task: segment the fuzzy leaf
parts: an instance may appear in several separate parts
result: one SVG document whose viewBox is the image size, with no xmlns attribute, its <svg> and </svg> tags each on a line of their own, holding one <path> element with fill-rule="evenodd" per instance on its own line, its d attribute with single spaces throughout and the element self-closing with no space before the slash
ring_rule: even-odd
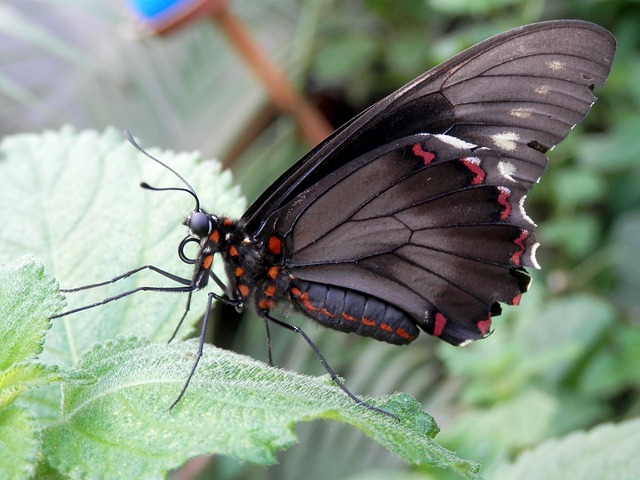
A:
<svg viewBox="0 0 640 480">
<path fill-rule="evenodd" d="M 493 477 L 497 479 L 544 480 L 576 479 L 605 480 L 611 479 L 624 480 L 637 479 L 640 471 L 640 419 L 634 419 L 616 425 L 610 424 L 601 425 L 587 432 L 575 432 L 561 439 L 548 441 L 533 449 L 523 452 L 514 463 L 501 469 Z"/>
<path fill-rule="evenodd" d="M 0 410 L 0 452 L 0 472 L 2 472 L 2 478 L 15 479 L 32 477 L 34 471 L 40 444 L 36 421 L 26 409 L 11 406 Z"/>
<path fill-rule="evenodd" d="M 166 409 L 176 399 L 193 361 L 197 345 L 194 341 L 173 343 L 168 345 L 156 344 L 134 337 L 120 337 L 97 347 L 83 357 L 77 367 L 100 379 L 96 383 L 68 385 L 64 389 L 63 416 L 60 423 L 45 430 L 43 437 L 45 453 L 51 464 L 62 472 L 78 478 L 111 477 L 125 470 L 130 478 L 154 478 L 198 455 L 223 454 L 254 463 L 269 464 L 276 462 L 276 452 L 292 445 L 296 440 L 293 430 L 294 423 L 319 419 L 336 419 L 353 425 L 410 463 L 426 463 L 456 470 L 468 478 L 476 478 L 477 468 L 431 440 L 439 430 L 430 416 L 420 411 L 420 405 L 404 394 L 368 400 L 398 416 L 400 421 L 357 405 L 326 377 L 310 377 L 274 368 L 244 356 L 207 346 L 199 366 L 183 400 L 170 412 Z"/>
</svg>

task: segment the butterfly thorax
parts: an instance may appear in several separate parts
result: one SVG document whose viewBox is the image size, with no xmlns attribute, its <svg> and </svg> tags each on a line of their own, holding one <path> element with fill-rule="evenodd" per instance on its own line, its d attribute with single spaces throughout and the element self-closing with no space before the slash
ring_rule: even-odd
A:
<svg viewBox="0 0 640 480">
<path fill-rule="evenodd" d="M 208 277 L 214 254 L 219 253 L 222 257 L 228 279 L 228 289 L 227 294 L 231 299 L 239 301 L 243 305 L 253 295 L 257 308 L 262 311 L 270 311 L 287 290 L 289 278 L 283 268 L 285 256 L 284 241 L 277 235 L 272 235 L 261 241 L 249 237 L 239 222 L 228 218 L 207 214 L 209 222 L 208 234 L 200 237 L 200 249 L 196 263 L 193 279 L 202 289 L 206 284 L 203 277 Z"/>
</svg>

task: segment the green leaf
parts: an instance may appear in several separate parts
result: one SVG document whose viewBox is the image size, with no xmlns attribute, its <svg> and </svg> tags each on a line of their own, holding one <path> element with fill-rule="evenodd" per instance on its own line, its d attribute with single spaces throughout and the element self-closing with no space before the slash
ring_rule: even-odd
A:
<svg viewBox="0 0 640 480">
<path fill-rule="evenodd" d="M 203 357 L 184 398 L 170 413 L 167 408 L 175 399 L 193 362 L 197 344 L 192 341 L 163 345 L 132 337 L 120 337 L 95 348 L 81 359 L 77 366 L 98 378 L 97 383 L 68 385 L 64 389 L 63 417 L 60 423 L 45 430 L 43 436 L 44 450 L 50 463 L 62 472 L 80 478 L 119 476 L 124 470 L 130 478 L 157 477 L 197 455 L 224 454 L 258 464 L 275 463 L 276 452 L 295 443 L 293 424 L 318 419 L 336 419 L 353 425 L 410 463 L 426 463 L 456 470 L 468 478 L 477 477 L 477 465 L 461 460 L 431 440 L 438 430 L 432 418 L 419 410 L 419 404 L 404 394 L 366 400 L 399 416 L 399 421 L 355 404 L 327 377 L 309 377 L 274 368 L 244 356 L 206 346 Z"/>
<path fill-rule="evenodd" d="M 64 306 L 64 298 L 57 291 L 57 287 L 53 278 L 44 274 L 44 267 L 28 257 L 23 257 L 8 265 L 0 265 L 0 343 L 2 347 L 0 351 L 0 371 L 7 369 L 10 365 L 35 358 L 42 351 L 45 335 L 51 326 L 49 319 L 51 315 L 60 311 Z"/>
<path fill-rule="evenodd" d="M 586 479 L 593 480 L 630 480 L 637 479 L 640 471 L 640 419 L 634 419 L 616 425 L 610 424 L 601 425 L 588 432 L 575 432 L 561 439 L 548 441 L 533 449 L 523 452 L 514 463 L 502 468 L 493 477 L 497 479 L 542 480 Z"/>
<path fill-rule="evenodd" d="M 157 186 L 183 186 L 175 176 L 138 152 L 113 128 L 101 133 L 91 131 L 77 132 L 68 126 L 59 131 L 6 137 L 0 145 L 0 215 L 3 226 L 0 236 L 0 261 L 6 261 L 30 253 L 42 259 L 47 270 L 54 273 L 64 288 L 75 287 L 109 279 L 139 266 L 153 264 L 182 276 L 190 277 L 192 268 L 178 260 L 175 249 L 187 232 L 182 222 L 193 207 L 193 198 L 181 192 L 150 192 L 139 187 L 141 180 Z M 69 367 L 96 342 L 124 334 L 138 334 L 160 341 L 168 340 L 185 307 L 185 296 L 156 293 L 140 293 L 86 312 L 54 320 L 42 359 L 62 367 Z M 199 194 L 204 208 L 237 216 L 244 210 L 244 203 L 228 172 L 221 172 L 221 166 L 215 161 L 204 162 L 198 153 L 177 154 L 150 149 L 150 153 L 164 161 L 190 181 Z M 67 295 L 70 308 L 85 305 L 142 285 L 175 285 L 171 281 L 147 271 L 108 286 Z M 206 300 L 204 293 L 194 296 L 191 310 L 181 335 L 185 335 L 201 313 Z"/>
<path fill-rule="evenodd" d="M 0 470 L 3 478 L 19 479 L 32 477 L 34 471 L 40 444 L 37 424 L 33 417 L 26 409 L 11 406 L 0 410 L 0 452 Z"/>
<path fill-rule="evenodd" d="M 26 256 L 8 265 L 0 265 L 0 346 L 0 408 L 10 406 L 18 396 L 27 390 L 48 383 L 60 380 L 57 368 L 40 364 L 33 361 L 42 350 L 45 336 L 50 327 L 49 316 L 61 310 L 64 305 L 64 298 L 58 293 L 53 277 L 44 274 L 42 265 Z"/>
</svg>

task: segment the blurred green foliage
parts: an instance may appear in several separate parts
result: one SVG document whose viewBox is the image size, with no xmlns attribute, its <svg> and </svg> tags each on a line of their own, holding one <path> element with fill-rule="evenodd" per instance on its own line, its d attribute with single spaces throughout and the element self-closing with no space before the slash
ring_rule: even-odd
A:
<svg viewBox="0 0 640 480">
<path fill-rule="evenodd" d="M 640 90 L 640 10 L 636 1 L 455 0 L 355 1 L 239 0 L 231 4 L 270 53 L 301 87 L 308 87 L 313 98 L 331 98 L 352 115 L 442 60 L 487 37 L 515 26 L 546 19 L 577 18 L 593 21 L 611 30 L 618 41 L 618 51 L 608 84 L 595 92 L 599 99 L 588 117 L 551 153 L 548 171 L 528 199 L 528 213 L 538 224 L 539 260 L 544 269 L 534 274 L 534 284 L 519 308 L 510 308 L 494 322 L 494 336 L 460 350 L 424 337 L 404 349 L 310 327 L 308 321 L 301 320 L 327 358 L 355 392 L 374 394 L 402 391 L 415 395 L 443 429 L 437 439 L 462 457 L 481 463 L 487 479 L 527 450 L 570 432 L 640 416 Z M 61 17 L 73 9 L 102 27 L 88 44 L 78 41 L 90 37 L 81 25 L 73 32 L 56 30 L 37 16 L 30 21 L 74 49 L 80 49 L 90 65 L 98 65 L 99 79 L 91 68 L 58 56 L 54 63 L 64 74 L 21 84 L 15 69 L 20 46 L 0 54 L 0 65 L 11 67 L 14 76 L 0 74 L 6 95 L 0 121 L 2 133 L 73 123 L 80 128 L 112 124 L 144 134 L 147 143 L 179 149 L 203 148 L 205 155 L 217 154 L 236 139 L 244 148 L 232 168 L 250 201 L 308 148 L 298 137 L 290 118 L 277 116 L 249 140 L 240 135 L 265 98 L 212 26 L 204 23 L 171 39 L 150 39 L 134 45 L 118 39 L 116 27 L 121 20 L 109 2 L 85 0 L 72 7 L 53 1 L 33 2 Z M 283 453 L 277 466 L 262 470 L 223 458 L 214 459 L 200 478 L 342 478 L 364 472 L 385 470 L 386 479 L 410 468 L 347 428 L 310 423 L 298 429 L 301 444 Z M 311 351 L 288 332 L 274 332 L 274 357 L 277 364 L 298 371 L 322 373 Z M 258 321 L 244 319 L 234 349 L 265 359 L 264 334 Z M 416 478 L 450 478 L 441 471 L 420 472 Z M 44 57 L 58 55 L 41 45 L 35 49 Z"/>
</svg>

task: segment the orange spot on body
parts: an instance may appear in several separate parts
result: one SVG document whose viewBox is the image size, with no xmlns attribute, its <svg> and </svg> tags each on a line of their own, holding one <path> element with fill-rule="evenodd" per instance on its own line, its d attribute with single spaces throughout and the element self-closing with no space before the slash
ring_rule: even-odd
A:
<svg viewBox="0 0 640 480">
<path fill-rule="evenodd" d="M 219 237 L 219 232 L 218 230 L 214 230 L 210 233 L 209 238 L 209 240 L 217 244 L 219 241 L 220 235 Z"/>
<path fill-rule="evenodd" d="M 234 275 L 237 277 L 241 277 L 243 274 L 244 276 L 245 271 L 242 267 L 236 267 L 234 270 Z"/>
<path fill-rule="evenodd" d="M 275 295 L 277 288 L 276 290 L 276 286 L 272 285 L 269 285 L 265 290 L 265 295 L 271 297 Z"/>
<path fill-rule="evenodd" d="M 240 284 L 236 286 L 239 293 L 240 293 L 242 297 L 248 297 L 250 293 L 250 290 L 248 286 L 243 284 Z"/>
<path fill-rule="evenodd" d="M 282 251 L 282 244 L 281 240 L 277 237 L 275 236 L 271 236 L 268 241 L 268 246 L 269 252 L 273 254 L 274 255 L 280 255 Z"/>
<path fill-rule="evenodd" d="M 234 257 L 238 256 L 238 252 L 235 246 L 234 247 L 233 245 L 229 247 L 229 255 Z"/>
<path fill-rule="evenodd" d="M 290 289 L 290 291 L 294 296 L 299 297 L 300 297 L 302 293 L 297 287 L 294 287 Z"/>
<path fill-rule="evenodd" d="M 279 269 L 277 266 L 273 266 L 269 268 L 267 273 L 268 277 L 274 280 L 276 279 L 279 273 Z"/>
<path fill-rule="evenodd" d="M 343 312 L 341 315 L 345 320 L 352 322 L 356 322 L 357 320 L 356 318 L 348 314 Z"/>
<path fill-rule="evenodd" d="M 299 296 L 302 301 L 304 308 L 311 311 L 318 311 L 319 309 L 312 304 L 309 299 L 307 293 L 303 293 L 303 294 Z"/>
<path fill-rule="evenodd" d="M 273 308 L 274 304 L 273 300 L 267 299 L 263 299 L 258 302 L 258 307 L 263 310 L 269 310 Z"/>
<path fill-rule="evenodd" d="M 401 328 L 397 328 L 395 332 L 398 336 L 408 341 L 411 341 L 415 338 L 407 332 L 403 328 L 399 327 Z"/>
<path fill-rule="evenodd" d="M 321 313 L 330 318 L 334 318 L 336 316 L 324 308 L 323 307 L 320 311 Z"/>
<path fill-rule="evenodd" d="M 382 322 L 379 326 L 381 330 L 388 332 L 392 332 L 393 330 L 393 329 L 390 325 L 383 323 Z"/>
<path fill-rule="evenodd" d="M 362 317 L 361 319 L 361 323 L 369 327 L 376 327 L 377 323 L 373 320 Z"/>
<path fill-rule="evenodd" d="M 206 270 L 210 269 L 213 259 L 213 255 L 208 255 L 204 257 L 201 263 L 201 267 Z"/>
<path fill-rule="evenodd" d="M 233 221 L 232 220 L 228 218 L 224 218 L 223 221 L 223 225 L 228 226 L 232 225 Z"/>
</svg>

